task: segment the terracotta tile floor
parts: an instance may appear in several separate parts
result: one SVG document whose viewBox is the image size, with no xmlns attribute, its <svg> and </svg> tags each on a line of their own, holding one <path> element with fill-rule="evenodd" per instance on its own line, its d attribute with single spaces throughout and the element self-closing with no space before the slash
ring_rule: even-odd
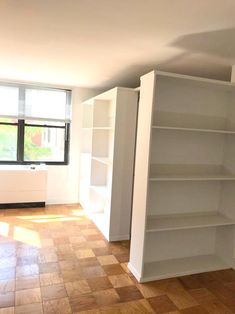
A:
<svg viewBox="0 0 235 314">
<path fill-rule="evenodd" d="M 231 270 L 214 272 L 152 282 L 144 284 L 138 284 L 127 268 L 129 253 L 129 242 L 108 243 L 97 229 L 85 215 L 78 205 L 49 206 L 44 209 L 16 209 L 0 211 L 0 314 L 52 314 L 85 313 L 89 314 L 132 313 L 205 314 L 203 313 L 224 314 L 235 313 L 235 271 Z"/>
</svg>

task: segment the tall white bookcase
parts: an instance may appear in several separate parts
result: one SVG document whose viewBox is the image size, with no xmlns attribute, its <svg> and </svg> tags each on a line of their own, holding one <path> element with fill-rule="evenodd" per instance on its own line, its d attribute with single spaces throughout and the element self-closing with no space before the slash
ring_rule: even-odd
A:
<svg viewBox="0 0 235 314">
<path fill-rule="evenodd" d="M 138 280 L 142 282 L 183 275 L 235 267 L 235 116 L 235 84 L 226 82 L 154 71 L 141 77 L 140 98 L 138 119 L 133 206 L 131 245 L 129 268 Z"/>
<path fill-rule="evenodd" d="M 133 89 L 117 87 L 88 100 L 83 103 L 83 119 L 82 140 L 80 182 L 80 202 L 90 217 L 101 231 L 108 241 L 113 241 L 124 240 L 130 238 L 130 233 L 133 181 L 136 131 L 138 93 Z"/>
</svg>

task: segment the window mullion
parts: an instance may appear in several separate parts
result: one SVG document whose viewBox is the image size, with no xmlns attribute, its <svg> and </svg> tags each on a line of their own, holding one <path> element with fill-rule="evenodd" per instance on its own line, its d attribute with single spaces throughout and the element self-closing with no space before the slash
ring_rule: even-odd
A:
<svg viewBox="0 0 235 314">
<path fill-rule="evenodd" d="M 21 163 L 24 161 L 24 120 L 18 120 L 18 135 L 17 152 L 17 161 Z"/>
</svg>

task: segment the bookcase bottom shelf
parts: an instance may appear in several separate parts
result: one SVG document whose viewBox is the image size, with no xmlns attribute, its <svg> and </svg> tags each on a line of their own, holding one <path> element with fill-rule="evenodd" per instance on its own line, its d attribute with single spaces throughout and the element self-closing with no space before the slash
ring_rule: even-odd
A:
<svg viewBox="0 0 235 314">
<path fill-rule="evenodd" d="M 231 266 L 227 264 L 221 259 L 215 255 L 201 255 L 197 256 L 181 258 L 145 263 L 144 268 L 143 277 L 140 278 L 140 282 L 145 282 L 155 280 L 168 278 L 175 277 L 192 274 L 218 270 L 227 269 L 231 267 Z"/>
</svg>

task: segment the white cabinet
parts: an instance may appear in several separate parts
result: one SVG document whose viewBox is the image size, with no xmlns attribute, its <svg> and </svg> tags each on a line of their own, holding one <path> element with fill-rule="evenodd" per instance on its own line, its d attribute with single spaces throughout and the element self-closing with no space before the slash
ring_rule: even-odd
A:
<svg viewBox="0 0 235 314">
<path fill-rule="evenodd" d="M 157 71 L 153 71 L 141 78 L 140 96 L 136 151 L 131 247 L 129 267 L 138 280 L 143 282 L 158 279 L 234 267 L 235 249 L 235 100 L 235 85 L 231 83 L 174 74 Z"/>
<path fill-rule="evenodd" d="M 119 87 L 110 90 L 83 103 L 83 118 L 82 141 L 80 172 L 80 202 L 90 217 L 109 241 L 114 241 L 128 239 L 130 238 L 130 222 L 132 201 L 133 176 L 137 110 L 137 105 L 138 93 L 133 89 Z"/>
</svg>

